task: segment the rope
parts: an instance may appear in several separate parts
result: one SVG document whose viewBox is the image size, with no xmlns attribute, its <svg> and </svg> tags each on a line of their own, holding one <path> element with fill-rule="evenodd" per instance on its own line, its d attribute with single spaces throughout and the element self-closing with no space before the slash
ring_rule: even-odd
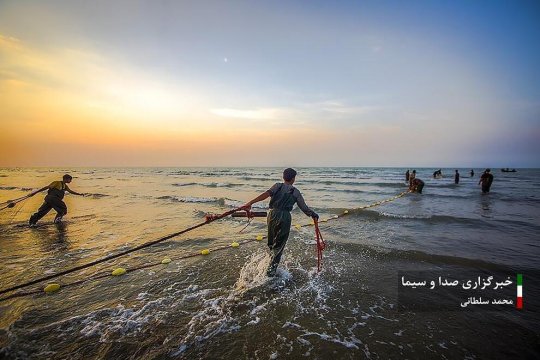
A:
<svg viewBox="0 0 540 360">
<path fill-rule="evenodd" d="M 10 225 L 13 221 L 13 220 L 22 209 L 25 205 L 27 203 L 23 202 L 21 206 L 17 209 L 18 210 L 14 212 L 10 219 L 9 223 Z"/>
<path fill-rule="evenodd" d="M 2 203 L 0 203 L 0 206 L 4 206 L 0 208 L 0 211 L 8 208 L 12 208 L 18 203 L 31 197 L 30 195 L 28 195 L 15 199 L 6 201 Z"/>
<path fill-rule="evenodd" d="M 245 210 L 246 212 L 246 217 L 248 218 L 248 222 L 247 223 L 238 233 L 242 233 L 251 223 L 254 217 L 253 212 L 249 210 Z"/>
<path fill-rule="evenodd" d="M 6 289 L 0 290 L 0 294 L 4 294 L 19 289 L 55 278 L 99 264 L 154 245 L 178 236 L 230 215 L 240 210 L 246 210 L 241 208 L 236 208 L 219 215 L 213 214 L 206 214 L 205 221 L 188 228 L 152 241 L 140 245 L 134 248 L 96 260 L 86 264 L 81 265 L 62 271 L 58 273 L 43 277 L 21 284 Z M 317 244 L 318 264 L 318 272 L 320 272 L 322 260 L 322 253 L 326 246 L 318 225 L 318 221 L 314 220 L 313 224 L 306 224 L 302 226 L 309 226 L 314 225 Z M 387 202 L 393 201 L 407 194 L 410 191 L 406 191 L 389 199 L 363 206 L 352 210 L 357 210 L 364 209 L 380 205 Z M 98 274 L 85 279 L 63 285 L 62 287 L 78 285 L 90 280 L 95 280 L 113 275 L 108 274 Z M 2 301 L 13 298 L 41 293 L 40 289 L 35 291 L 16 293 L 0 299 Z M 8 202 L 8 207 L 13 207 L 15 203 L 19 202 L 28 198 L 28 195 Z M 133 271 L 160 265 L 160 262 L 155 264 L 147 264 L 130 270 Z M 347 209 L 345 212 L 323 221 L 334 220 L 346 215 L 350 212 Z M 184 259 L 200 255 L 202 253 L 192 253 L 178 259 Z M 219 251 L 228 248 L 229 246 L 215 248 L 213 251 Z M 241 243 L 251 242 L 255 240 L 248 240 Z M 253 218 L 248 214 L 249 221 Z M 299 224 L 294 227 L 301 227 Z"/>
<path fill-rule="evenodd" d="M 326 244 L 323 238 L 318 225 L 318 220 L 314 220 L 315 231 L 317 246 L 317 251 L 318 259 L 317 268 L 319 273 L 321 269 L 322 257 L 322 253 L 326 246 Z"/>
<path fill-rule="evenodd" d="M 48 280 L 77 271 L 114 259 L 139 250 L 149 247 L 188 232 L 230 215 L 241 209 L 237 208 L 218 215 L 206 218 L 205 222 L 201 223 L 180 231 L 140 245 L 134 248 L 96 260 L 86 264 L 81 265 L 62 271 L 58 273 L 43 277 L 21 284 L 0 290 L 0 295 L 8 292 L 26 287 Z"/>
<path fill-rule="evenodd" d="M 101 279 L 114 276 L 109 272 L 104 273 L 98 273 L 81 280 L 75 281 L 70 283 L 62 284 L 62 288 L 75 286 L 80 285 L 89 281 Z M 30 291 L 15 293 L 2 298 L 0 298 L 0 302 L 15 298 L 23 297 L 33 295 L 44 294 L 43 289 L 38 289 Z M 161 265 L 165 265 L 161 262 L 147 264 L 132 268 L 127 270 L 130 272 L 155 267 Z M 200 251 L 199 252 L 188 254 L 177 258 L 177 260 L 182 260 L 202 255 Z M 230 248 L 230 245 L 223 246 L 211 249 L 211 252 L 216 252 L 224 250 Z M 257 240 L 250 239 L 239 243 L 241 245 L 257 241 Z"/>
<path fill-rule="evenodd" d="M 351 212 L 370 208 L 382 205 L 382 204 L 390 202 L 402 197 L 411 191 L 407 190 L 391 198 L 376 202 L 356 208 L 348 210 L 346 210 L 342 213 L 338 215 L 335 215 L 327 219 L 321 220 L 318 222 L 325 222 L 338 219 L 339 218 L 346 216 Z M 309 223 L 301 225 L 299 224 L 294 225 L 295 229 L 299 229 L 303 227 L 312 226 L 314 225 L 314 221 L 313 223 Z"/>
</svg>

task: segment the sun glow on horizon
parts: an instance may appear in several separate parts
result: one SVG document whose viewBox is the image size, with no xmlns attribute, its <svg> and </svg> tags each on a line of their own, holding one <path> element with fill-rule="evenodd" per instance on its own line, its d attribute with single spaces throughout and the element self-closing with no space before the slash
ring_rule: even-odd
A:
<svg viewBox="0 0 540 360">
<path fill-rule="evenodd" d="M 198 3 L 170 3 L 165 8 L 137 3 L 120 2 L 114 5 L 46 2 L 0 2 L 0 166 L 59 165 L 181 165 L 279 165 L 284 158 L 301 165 L 371 166 L 404 164 L 450 166 L 484 164 L 495 160 L 505 166 L 530 166 L 538 163 L 538 117 L 540 113 L 540 89 L 534 80 L 538 71 L 532 65 L 539 52 L 536 45 L 512 39 L 532 39 L 538 27 L 525 6 L 515 5 L 486 14 L 484 27 L 478 25 L 474 3 L 442 6 L 424 4 L 436 21 L 429 21 L 398 6 L 392 11 L 368 4 L 342 3 L 329 9 L 318 3 L 276 5 L 272 3 L 220 5 L 219 11 Z M 493 34 L 499 34 L 498 20 L 510 17 L 514 22 L 509 34 L 493 44 Z M 455 17 L 462 19 L 463 29 L 455 30 Z M 486 53 L 474 52 L 482 45 Z M 250 147 L 241 157 L 237 152 Z M 189 17 L 195 11 L 200 17 Z"/>
</svg>

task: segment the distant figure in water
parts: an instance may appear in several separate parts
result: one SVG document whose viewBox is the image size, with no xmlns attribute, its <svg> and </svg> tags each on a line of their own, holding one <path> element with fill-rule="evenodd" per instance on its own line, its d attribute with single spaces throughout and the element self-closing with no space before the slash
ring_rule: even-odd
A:
<svg viewBox="0 0 540 360">
<path fill-rule="evenodd" d="M 421 194 L 422 192 L 422 190 L 425 184 L 422 180 L 416 178 L 411 181 L 411 184 L 409 188 L 410 191 L 415 192 Z"/>
<path fill-rule="evenodd" d="M 299 207 L 306 215 L 311 217 L 316 221 L 320 216 L 307 206 L 299 190 L 293 186 L 297 172 L 291 168 L 286 168 L 283 173 L 283 183 L 276 183 L 268 190 L 242 206 L 242 209 L 249 210 L 252 205 L 269 197 L 271 198 L 269 205 L 270 210 L 268 214 L 267 222 L 268 226 L 268 246 L 272 254 L 271 264 L 267 270 L 267 275 L 271 277 L 275 275 L 278 266 L 287 241 L 289 236 L 291 224 L 291 216 L 290 212 L 296 202 Z"/>
<path fill-rule="evenodd" d="M 478 184 L 481 184 L 482 189 L 482 193 L 487 194 L 485 193 L 489 193 L 494 177 L 493 176 L 490 172 L 490 169 L 486 169 L 482 175 L 481 176 Z"/>
<path fill-rule="evenodd" d="M 474 175 L 474 171 L 472 168 L 470 172 L 470 177 L 472 178 Z"/>
<path fill-rule="evenodd" d="M 410 173 L 409 182 L 409 189 L 412 185 L 413 180 L 416 178 L 416 170 L 413 170 L 411 174 Z"/>
<path fill-rule="evenodd" d="M 440 170 L 436 170 L 433 174 L 433 178 L 442 177 L 442 169 L 438 169 Z"/>
<path fill-rule="evenodd" d="M 455 171 L 455 184 L 459 184 L 460 176 L 460 175 L 457 169 Z"/>
<path fill-rule="evenodd" d="M 410 174 L 409 170 L 407 170 L 405 174 L 406 183 L 407 182 L 409 182 Z"/>
<path fill-rule="evenodd" d="M 36 213 L 31 216 L 29 220 L 29 225 L 33 226 L 53 208 L 57 213 L 54 220 L 54 223 L 59 223 L 63 216 L 67 214 L 67 207 L 63 200 L 66 191 L 75 195 L 85 196 L 83 194 L 73 191 L 66 185 L 72 182 L 72 175 L 66 174 L 62 177 L 62 181 L 55 181 L 44 187 L 31 193 L 30 196 L 34 196 L 38 193 L 48 189 L 48 191 L 43 203 Z"/>
</svg>

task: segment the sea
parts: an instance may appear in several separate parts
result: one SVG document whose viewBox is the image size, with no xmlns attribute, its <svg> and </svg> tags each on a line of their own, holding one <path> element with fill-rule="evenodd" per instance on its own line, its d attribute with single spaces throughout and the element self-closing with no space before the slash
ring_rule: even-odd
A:
<svg viewBox="0 0 540 360">
<path fill-rule="evenodd" d="M 518 169 L 514 174 L 492 169 L 494 179 L 490 193 L 483 194 L 478 182 L 483 169 L 460 169 L 460 184 L 454 184 L 454 168 L 442 168 L 442 178 L 433 178 L 434 168 L 416 168 L 418 178 L 426 182 L 422 194 L 408 193 L 404 168 L 297 168 L 296 184 L 308 205 L 320 215 L 319 227 L 326 246 L 318 272 L 316 236 L 312 220 L 297 207 L 293 208 L 291 233 L 275 278 L 265 276 L 269 260 L 266 218 L 225 217 L 118 258 L 0 295 L 0 358 L 21 359 L 540 359 L 539 271 L 540 247 L 540 169 Z M 53 224 L 54 210 L 40 220 L 36 228 L 27 227 L 28 218 L 42 205 L 45 191 L 0 211 L 0 290 L 11 288 L 148 243 L 205 222 L 206 214 L 222 214 L 238 207 L 280 182 L 283 168 L 0 168 L 0 203 L 19 198 L 71 173 L 73 180 L 68 187 L 87 196 L 65 195 L 68 213 L 60 224 Z M 43 288 L 54 282 L 61 286 L 57 292 L 45 293 Z M 268 211 L 268 200 L 255 204 L 253 210 Z M 112 277 L 111 272 L 119 268 L 127 269 L 124 275 Z"/>
</svg>

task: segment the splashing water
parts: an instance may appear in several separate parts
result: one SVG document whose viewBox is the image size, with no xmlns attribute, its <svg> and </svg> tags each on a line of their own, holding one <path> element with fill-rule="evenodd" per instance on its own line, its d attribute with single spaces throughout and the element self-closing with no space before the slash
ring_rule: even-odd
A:
<svg viewBox="0 0 540 360">
<path fill-rule="evenodd" d="M 241 269 L 239 277 L 234 287 L 236 293 L 240 295 L 251 289 L 255 288 L 267 282 L 268 278 L 266 272 L 269 266 L 271 259 L 270 253 L 266 251 L 261 251 L 253 254 Z"/>
</svg>

